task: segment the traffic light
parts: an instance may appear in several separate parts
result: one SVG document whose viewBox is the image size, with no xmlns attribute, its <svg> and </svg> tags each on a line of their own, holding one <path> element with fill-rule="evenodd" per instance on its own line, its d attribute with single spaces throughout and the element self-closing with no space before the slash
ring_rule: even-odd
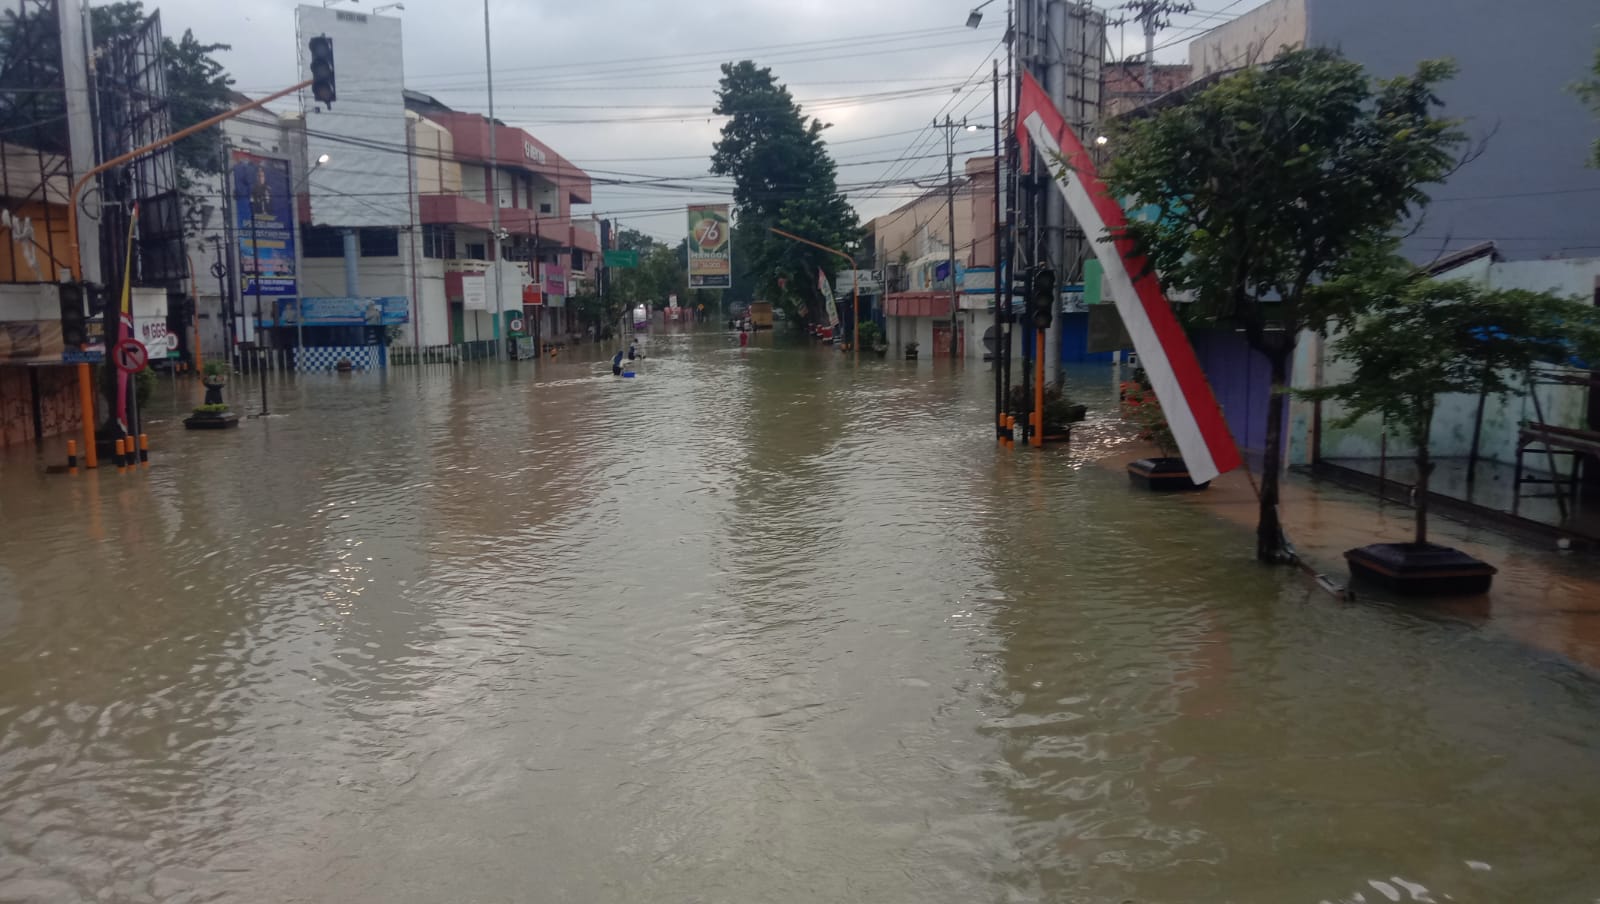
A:
<svg viewBox="0 0 1600 904">
<path fill-rule="evenodd" d="M 310 38 L 308 45 L 310 56 L 310 69 L 312 77 L 312 93 L 315 101 L 330 106 L 336 99 L 333 43 L 330 37 L 322 35 Z"/>
<path fill-rule="evenodd" d="M 59 286 L 60 317 L 63 343 L 67 348 L 76 350 L 88 344 L 84 286 L 80 283 L 67 283 Z"/>
<path fill-rule="evenodd" d="M 1029 282 L 1028 308 L 1036 329 L 1048 330 L 1052 323 L 1056 297 L 1056 278 L 1054 270 L 1048 267 L 1038 267 L 1033 272 Z"/>
</svg>

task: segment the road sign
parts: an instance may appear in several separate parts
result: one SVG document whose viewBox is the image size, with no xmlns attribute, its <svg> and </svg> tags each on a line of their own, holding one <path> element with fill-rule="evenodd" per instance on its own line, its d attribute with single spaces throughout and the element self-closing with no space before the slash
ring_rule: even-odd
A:
<svg viewBox="0 0 1600 904">
<path fill-rule="evenodd" d="M 522 332 L 524 328 L 524 321 L 520 318 L 512 318 L 509 323 L 509 328 L 511 332 L 516 333 Z"/>
<path fill-rule="evenodd" d="M 165 338 L 165 344 L 166 348 L 169 352 L 178 351 L 180 344 L 180 340 L 178 335 L 173 333 L 168 333 Z"/>
<path fill-rule="evenodd" d="M 614 249 L 605 251 L 603 255 L 603 262 L 606 267 L 617 268 L 636 268 L 639 264 L 639 256 L 636 250 L 618 250 Z"/>
<path fill-rule="evenodd" d="M 118 370 L 128 374 L 136 374 L 146 369 L 148 362 L 147 352 L 143 344 L 132 338 L 124 338 L 114 346 L 113 359 Z"/>
</svg>

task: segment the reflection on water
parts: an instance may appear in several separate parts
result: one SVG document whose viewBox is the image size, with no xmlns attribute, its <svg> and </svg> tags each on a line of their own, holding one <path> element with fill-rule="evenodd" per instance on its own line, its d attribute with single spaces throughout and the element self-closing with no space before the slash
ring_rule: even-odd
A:
<svg viewBox="0 0 1600 904">
<path fill-rule="evenodd" d="M 1091 422 L 1070 449 L 1002 454 L 987 436 L 988 374 L 873 360 L 856 369 L 834 352 L 759 344 L 742 352 L 721 333 L 658 336 L 638 381 L 612 380 L 600 351 L 540 366 L 410 370 L 278 387 L 273 416 L 226 435 L 191 436 L 157 423 L 158 464 L 145 475 L 40 478 L 21 455 L 0 470 L 6 530 L 0 562 L 0 901 L 235 901 L 1592 901 L 1600 896 L 1600 695 L 1593 683 L 1468 628 L 1380 608 L 1337 606 L 1289 573 L 1252 566 L 1246 533 L 1202 509 L 1130 492 L 1119 475 L 1090 464 L 1116 426 Z M 1096 369 L 1075 374 L 1075 395 L 1109 411 L 1113 378 Z"/>
</svg>

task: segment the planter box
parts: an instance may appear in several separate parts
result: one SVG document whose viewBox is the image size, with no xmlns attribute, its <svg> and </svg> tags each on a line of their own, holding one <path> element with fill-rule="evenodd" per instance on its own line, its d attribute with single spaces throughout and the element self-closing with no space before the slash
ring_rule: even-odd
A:
<svg viewBox="0 0 1600 904">
<path fill-rule="evenodd" d="M 1497 571 L 1495 567 L 1456 549 L 1430 544 L 1390 543 L 1371 545 L 1350 550 L 1345 553 L 1353 580 L 1382 587 L 1406 596 L 1458 596 L 1477 595 L 1487 592 Z"/>
<path fill-rule="evenodd" d="M 196 430 L 207 429 L 215 430 L 236 427 L 239 422 L 239 416 L 231 411 L 216 414 L 204 413 L 194 413 L 183 421 L 186 429 Z"/>
<path fill-rule="evenodd" d="M 1189 491 L 1202 490 L 1209 486 L 1209 482 L 1197 484 L 1191 480 L 1187 467 L 1181 458 L 1162 457 L 1139 460 L 1131 463 L 1126 467 L 1132 483 L 1145 489 L 1158 492 Z"/>
<path fill-rule="evenodd" d="M 918 350 L 914 349 L 909 349 L 905 351 L 905 360 L 918 360 Z"/>
</svg>

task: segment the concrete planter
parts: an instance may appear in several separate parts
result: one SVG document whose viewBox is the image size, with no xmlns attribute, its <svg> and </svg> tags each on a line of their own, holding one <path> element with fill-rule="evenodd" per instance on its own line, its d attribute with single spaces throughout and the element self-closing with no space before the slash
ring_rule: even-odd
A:
<svg viewBox="0 0 1600 904">
<path fill-rule="evenodd" d="M 1131 484 L 1155 492 L 1166 492 L 1202 490 L 1209 486 L 1209 482 L 1197 484 L 1191 480 L 1187 466 L 1180 457 L 1159 457 L 1139 460 L 1131 463 L 1127 466 Z"/>
<path fill-rule="evenodd" d="M 1371 545 L 1349 550 L 1345 554 L 1353 580 L 1387 589 L 1405 596 L 1465 596 L 1486 593 L 1490 588 L 1497 568 L 1462 551 L 1432 544 L 1389 543 Z"/>
<path fill-rule="evenodd" d="M 231 412 L 205 413 L 197 412 L 184 419 L 184 425 L 186 429 L 197 430 L 212 430 L 225 429 L 237 426 L 240 420 L 238 415 Z"/>
</svg>

